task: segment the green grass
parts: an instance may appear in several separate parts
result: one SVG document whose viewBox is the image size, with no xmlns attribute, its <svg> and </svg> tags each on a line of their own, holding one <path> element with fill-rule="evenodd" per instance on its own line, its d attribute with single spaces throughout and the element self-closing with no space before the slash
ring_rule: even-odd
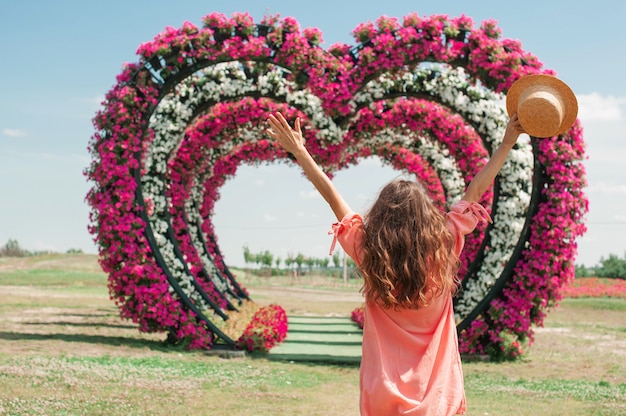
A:
<svg viewBox="0 0 626 416">
<path fill-rule="evenodd" d="M 500 375 L 471 374 L 465 377 L 466 390 L 469 407 L 469 414 L 510 415 L 527 416 L 538 415 L 626 415 L 626 384 L 614 384 L 604 381 L 599 382 L 582 380 L 542 379 L 531 380 Z"/>
<path fill-rule="evenodd" d="M 535 380 L 503 376 L 485 375 L 474 373 L 466 377 L 466 382 L 476 392 L 505 392 L 512 395 L 523 396 L 536 396 L 546 398 L 570 399 L 584 401 L 626 403 L 626 383 L 614 384 L 606 381 L 568 380 L 559 379 Z"/>
<path fill-rule="evenodd" d="M 327 386 L 334 386 L 339 397 L 348 393 L 354 398 L 357 393 L 356 367 L 278 362 L 269 362 L 262 358 L 252 358 L 225 360 L 194 353 L 179 353 L 163 352 L 160 356 L 146 357 L 114 357 L 105 355 L 97 357 L 48 357 L 26 358 L 0 355 L 0 368 L 14 370 L 0 372 L 0 408 L 8 415 L 34 414 L 51 415 L 89 414 L 129 415 L 173 414 L 179 404 L 207 415 L 241 415 L 248 414 L 271 415 L 284 410 L 292 411 L 299 406 L 298 400 L 307 401 L 313 410 L 317 404 L 309 401 L 320 399 L 315 392 L 326 391 Z M 626 384 L 614 384 L 605 381 L 567 380 L 560 379 L 534 380 L 494 374 L 471 373 L 465 376 L 470 415 L 486 414 L 547 415 L 617 415 L 626 413 Z M 201 401 L 209 398 L 234 401 L 217 403 L 209 401 L 203 405 Z M 307 411 L 306 414 L 326 414 L 321 411 Z M 245 402 L 248 397 L 254 397 L 253 402 Z M 480 367 L 479 363 L 469 367 Z"/>
<path fill-rule="evenodd" d="M 43 287 L 50 286 L 61 286 L 65 287 L 76 286 L 97 286 L 99 287 L 106 286 L 106 276 L 102 272 L 68 271 L 53 269 L 41 269 L 36 268 L 25 270 L 10 270 L 8 271 L 0 270 L 0 285 L 9 286 L 39 286 Z"/>
<path fill-rule="evenodd" d="M 247 388 L 256 389 L 262 386 L 277 387 L 288 385 L 295 387 L 310 388 L 330 380 L 331 375 L 320 372 L 305 372 L 299 367 L 284 371 L 288 364 L 280 363 L 271 366 L 263 360 L 221 360 L 207 359 L 199 354 L 185 353 L 192 356 L 192 359 L 184 359 L 178 354 L 169 354 L 165 350 L 163 355 L 147 357 L 119 357 L 105 355 L 97 357 L 44 357 L 33 360 L 17 359 L 5 356 L 0 357 L 2 365 L 18 367 L 24 370 L 33 372 L 33 384 L 51 386 L 57 383 L 68 383 L 91 379 L 97 376 L 109 382 L 123 383 L 134 378 L 138 378 L 151 383 L 168 383 L 182 380 L 220 385 L 232 388 Z"/>
<path fill-rule="evenodd" d="M 140 334 L 132 322 L 119 320 L 116 306 L 108 298 L 105 275 L 98 271 L 94 256 L 52 255 L 16 261 L 0 259 L 0 338 L 0 415 L 158 415 L 189 414 L 219 416 L 256 415 L 304 415 L 345 416 L 358 415 L 358 365 L 274 360 L 263 354 L 227 359 L 198 352 L 186 352 L 163 344 L 164 334 Z M 494 363 L 468 362 L 463 364 L 468 402 L 468 416 L 525 415 L 626 415 L 626 361 L 623 354 L 626 341 L 626 301 L 622 299 L 565 299 L 546 317 L 545 328 L 536 331 L 535 342 L 526 356 L 517 362 Z M 291 315 L 349 316 L 351 309 L 359 304 L 357 296 L 347 296 L 358 292 L 359 282 L 352 280 L 346 285 L 339 279 L 310 276 L 294 279 L 245 276 L 240 272 L 238 278 L 255 299 L 285 305 Z"/>
<path fill-rule="evenodd" d="M 5 386 L 0 394 L 0 409 L 7 414 L 41 414 L 52 415 L 85 414 L 128 415 L 176 414 L 184 410 L 184 414 L 219 415 L 270 414 L 286 411 L 290 414 L 293 409 L 301 406 L 300 401 L 320 400 L 318 393 L 330 387 L 337 390 L 348 389 L 353 393 L 356 387 L 353 376 L 355 369 L 336 366 L 295 365 L 252 358 L 225 360 L 205 356 L 199 353 L 165 354 L 157 357 L 63 357 L 30 359 L 0 356 L 0 368 L 20 369 L 12 374 L 1 373 L 0 384 Z M 319 413 L 312 412 L 308 414 L 326 414 L 320 409 Z"/>
<path fill-rule="evenodd" d="M 602 298 L 566 298 L 561 301 L 561 305 L 581 309 L 604 310 L 626 312 L 626 303 L 623 299 L 604 297 Z"/>
</svg>

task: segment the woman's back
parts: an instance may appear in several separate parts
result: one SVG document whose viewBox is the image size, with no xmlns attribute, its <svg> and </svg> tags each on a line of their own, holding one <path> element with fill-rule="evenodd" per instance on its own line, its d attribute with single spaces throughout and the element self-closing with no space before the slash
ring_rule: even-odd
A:
<svg viewBox="0 0 626 416">
<path fill-rule="evenodd" d="M 366 298 L 361 368 L 360 372 L 361 394 L 360 403 L 362 415 L 391 415 L 395 414 L 418 415 L 450 415 L 465 413 L 465 399 L 462 368 L 459 353 L 452 301 L 452 293 L 448 291 L 434 296 L 426 296 L 427 303 L 417 308 L 390 308 L 381 306 L 378 302 Z M 450 256 L 457 258 L 463 248 L 464 236 L 473 230 L 478 222 L 490 218 L 481 205 L 460 200 L 445 217 L 445 227 L 452 237 Z M 364 255 L 363 246 L 365 236 L 361 215 L 349 212 L 334 228 L 335 237 L 347 253 L 359 264 Z"/>
<path fill-rule="evenodd" d="M 465 399 L 462 368 L 458 352 L 455 324 L 451 297 L 443 295 L 433 299 L 428 306 L 420 309 L 386 309 L 372 303 L 366 304 L 360 376 L 361 391 L 360 406 L 362 415 L 452 415 L 465 412 Z"/>
<path fill-rule="evenodd" d="M 431 206 L 426 210 L 412 209 L 401 215 L 388 215 L 388 210 L 401 205 L 403 198 L 397 198 L 380 210 L 384 220 L 368 222 L 370 240 L 364 240 L 365 233 L 362 217 L 354 213 L 330 180 L 306 149 L 299 117 L 293 130 L 281 113 L 268 116 L 268 134 L 278 140 L 283 149 L 294 156 L 307 176 L 329 205 L 339 222 L 333 226 L 334 237 L 330 252 L 338 239 L 346 252 L 359 266 L 364 276 L 364 292 L 366 299 L 361 377 L 361 412 L 366 415 L 448 415 L 465 413 L 465 397 L 457 337 L 451 298 L 454 280 L 451 264 L 459 255 L 464 245 L 464 235 L 472 231 L 478 222 L 489 218 L 484 209 L 476 203 L 493 181 L 523 129 L 516 114 L 509 120 L 502 142 L 470 183 L 461 201 L 454 205 L 444 220 L 441 214 L 420 217 L 419 213 L 432 213 Z M 426 199 L 420 198 L 408 202 L 424 204 Z M 378 227 L 385 227 L 385 232 L 376 234 Z M 393 244 L 400 242 L 397 249 Z"/>
</svg>

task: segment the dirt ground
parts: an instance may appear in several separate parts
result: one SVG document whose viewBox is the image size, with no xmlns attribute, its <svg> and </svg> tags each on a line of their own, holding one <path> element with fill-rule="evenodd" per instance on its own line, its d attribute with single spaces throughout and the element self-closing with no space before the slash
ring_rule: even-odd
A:
<svg viewBox="0 0 626 416">
<path fill-rule="evenodd" d="M 0 353 L 19 354 L 39 353 L 44 347 L 50 355 L 71 355 L 78 352 L 82 355 L 96 356 L 105 354 L 114 355 L 137 356 L 161 352 L 165 333 L 152 334 L 140 333 L 131 321 L 121 320 L 117 307 L 107 296 L 105 288 L 93 287 L 64 288 L 59 287 L 10 286 L 0 286 Z M 251 294 L 254 301 L 260 305 L 278 303 L 291 315 L 349 316 L 350 312 L 361 304 L 362 296 L 357 292 L 334 292 L 326 290 L 291 287 L 282 289 L 271 286 L 254 288 Z"/>
<path fill-rule="evenodd" d="M 25 355 L 42 353 L 53 356 L 81 355 L 94 356 L 106 355 L 142 356 L 163 353 L 165 334 L 141 334 L 133 322 L 121 320 L 117 308 L 107 295 L 106 277 L 100 270 L 94 256 L 78 255 L 0 260 L 0 276 L 3 271 L 33 269 L 62 270 L 61 274 L 69 270 L 92 273 L 86 282 L 75 282 L 71 286 L 40 285 L 36 286 L 0 284 L 0 353 Z M 495 365 L 486 370 L 506 374 L 513 369 L 521 377 L 557 377 L 563 379 L 577 379 L 584 372 L 586 379 L 626 384 L 626 313 L 623 307 L 612 309 L 596 309 L 582 305 L 573 300 L 566 300 L 557 308 L 549 312 L 544 327 L 535 329 L 535 341 L 525 359 L 513 364 Z M 276 277 L 264 278 L 250 276 L 240 271 L 237 280 L 250 291 L 252 299 L 260 305 L 275 303 L 281 305 L 290 316 L 302 315 L 347 316 L 362 303 L 358 282 L 328 279 Z"/>
<path fill-rule="evenodd" d="M 101 290 L 90 288 L 68 291 L 52 288 L 17 286 L 0 286 L 0 353 L 27 355 L 44 353 L 53 356 L 99 356 L 103 355 L 142 356 L 162 353 L 164 334 L 141 334 L 132 322 L 120 320 L 116 307 Z M 618 361 L 626 362 L 626 318 L 624 311 L 579 309 L 566 305 L 549 313 L 545 327 L 535 329 L 535 341 L 523 365 L 514 365 L 519 377 L 537 377 L 579 378 L 582 370 L 588 379 L 608 381 L 614 383 L 626 383 L 626 364 L 614 364 Z M 250 291 L 252 296 L 259 304 L 278 303 L 291 315 L 347 316 L 362 301 L 359 292 L 333 291 L 310 288 L 258 286 Z M 507 370 L 505 365 L 493 368 L 497 373 Z"/>
</svg>

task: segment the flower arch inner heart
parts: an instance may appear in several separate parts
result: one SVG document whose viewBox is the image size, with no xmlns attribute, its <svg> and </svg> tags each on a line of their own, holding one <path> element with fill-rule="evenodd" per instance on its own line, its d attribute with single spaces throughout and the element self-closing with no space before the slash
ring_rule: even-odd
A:
<svg viewBox="0 0 626 416">
<path fill-rule="evenodd" d="M 122 316 L 137 323 L 141 331 L 162 331 L 190 348 L 210 348 L 218 343 L 266 351 L 285 336 L 286 317 L 279 307 L 258 313 L 252 321 L 276 329 L 260 341 L 253 336 L 253 322 L 241 336 L 227 333 L 222 325 L 251 299 L 224 262 L 211 219 L 220 188 L 242 163 L 293 163 L 264 133 L 267 113 L 281 110 L 288 118 L 302 117 L 309 127 L 305 132 L 309 150 L 330 175 L 373 155 L 422 182 L 442 211 L 460 198 L 465 187 L 500 140 L 507 119 L 502 104 L 507 89 L 520 76 L 536 73 L 554 74 L 516 41 L 504 38 L 493 20 L 476 26 L 470 17 L 408 15 L 402 20 L 385 16 L 354 28 L 355 45 L 336 44 L 322 49 L 322 32 L 315 28 L 302 28 L 295 19 L 269 15 L 257 23 L 246 12 L 227 16 L 213 12 L 203 18 L 200 28 L 188 22 L 179 28 L 168 28 L 138 48 L 138 62 L 126 65 L 93 121 L 97 129 L 89 144 L 93 163 L 84 171 L 93 186 L 86 197 L 91 207 L 91 231 L 99 248 L 100 262 L 108 277 L 110 293 Z M 585 232 L 584 218 L 586 210 L 583 131 L 577 121 L 569 131 L 555 138 L 520 140 L 483 202 L 495 220 L 492 226 L 480 228 L 468 238 L 461 262 L 462 290 L 455 301 L 461 353 L 518 357 L 532 341 L 533 325 L 541 325 L 547 309 L 560 301 L 560 289 L 573 278 L 577 238 Z"/>
</svg>

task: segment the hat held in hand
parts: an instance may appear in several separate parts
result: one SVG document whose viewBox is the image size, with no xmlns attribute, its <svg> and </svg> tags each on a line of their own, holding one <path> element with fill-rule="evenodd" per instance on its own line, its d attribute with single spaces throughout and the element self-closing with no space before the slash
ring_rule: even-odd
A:
<svg viewBox="0 0 626 416">
<path fill-rule="evenodd" d="M 509 116 L 517 113 L 521 125 L 528 135 L 540 138 L 552 137 L 565 132 L 570 129 L 576 119 L 578 111 L 577 99 L 571 89 L 562 81 L 554 76 L 542 74 L 526 75 L 515 81 L 509 90 L 506 99 L 506 106 Z"/>
</svg>

